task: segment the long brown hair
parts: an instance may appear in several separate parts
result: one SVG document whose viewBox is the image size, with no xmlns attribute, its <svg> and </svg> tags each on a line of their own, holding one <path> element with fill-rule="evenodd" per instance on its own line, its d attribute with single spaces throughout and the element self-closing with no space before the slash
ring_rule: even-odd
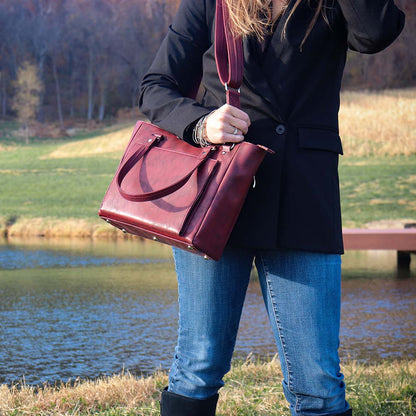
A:
<svg viewBox="0 0 416 416">
<path fill-rule="evenodd" d="M 260 40 L 264 39 L 265 35 L 269 32 L 273 24 L 273 17 L 272 12 L 273 0 L 224 0 L 228 8 L 232 32 L 236 35 L 244 37 L 253 35 Z M 305 32 L 305 35 L 300 46 L 302 47 L 313 28 L 320 14 L 322 14 L 326 22 L 328 22 L 325 12 L 325 0 L 316 0 L 317 5 L 314 15 Z M 286 35 L 286 31 L 288 23 L 299 5 L 306 0 L 296 0 L 295 4 L 287 16 L 284 25 L 282 33 L 283 39 Z M 281 12 L 284 14 L 284 10 Z"/>
</svg>

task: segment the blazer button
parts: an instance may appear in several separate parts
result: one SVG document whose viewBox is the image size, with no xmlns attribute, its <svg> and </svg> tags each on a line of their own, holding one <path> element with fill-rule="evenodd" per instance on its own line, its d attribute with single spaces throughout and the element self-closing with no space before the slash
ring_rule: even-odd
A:
<svg viewBox="0 0 416 416">
<path fill-rule="evenodd" d="M 286 130 L 285 126 L 282 124 L 278 124 L 280 125 L 277 125 L 276 129 L 276 133 L 280 135 L 284 134 Z"/>
</svg>

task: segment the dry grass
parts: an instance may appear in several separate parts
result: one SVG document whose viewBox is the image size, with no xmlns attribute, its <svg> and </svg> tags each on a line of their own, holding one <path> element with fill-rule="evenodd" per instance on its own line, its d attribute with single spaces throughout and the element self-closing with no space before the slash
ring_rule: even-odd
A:
<svg viewBox="0 0 416 416">
<path fill-rule="evenodd" d="M 90 156 L 107 154 L 116 158 L 120 158 L 131 136 L 134 126 L 128 126 L 130 127 L 125 127 L 117 131 L 107 133 L 91 139 L 77 141 L 61 145 L 55 150 L 46 156 L 42 159 L 49 159 L 81 157 L 90 157 Z"/>
<path fill-rule="evenodd" d="M 21 237 L 25 238 L 38 236 L 50 238 L 60 237 L 71 238 L 125 238 L 125 234 L 113 227 L 99 220 L 95 221 L 89 221 L 81 219 L 67 218 L 69 219 L 60 219 L 44 217 L 45 218 L 20 218 L 14 223 L 7 227 L 7 237 Z M 4 221 L 0 221 L 0 231 L 5 231 L 6 227 Z"/>
<path fill-rule="evenodd" d="M 3 236 L 5 236 L 7 231 L 6 219 L 4 217 L 0 217 L 0 239 Z"/>
<path fill-rule="evenodd" d="M 9 145 L 1 144 L 0 142 L 0 152 L 5 152 L 14 150 L 18 147 Z"/>
<path fill-rule="evenodd" d="M 379 92 L 362 91 L 358 92 L 344 92 L 341 96 L 340 123 L 340 133 L 343 140 L 345 156 L 380 156 L 409 155 L 416 154 L 416 89 L 404 89 L 402 90 L 390 90 Z M 57 158 L 86 157 L 105 154 L 118 159 L 122 155 L 133 129 L 133 125 L 114 132 L 110 132 L 94 138 L 64 144 L 43 158 Z"/>
<path fill-rule="evenodd" d="M 276 357 L 269 362 L 261 363 L 256 363 L 249 358 L 246 362 L 242 364 L 234 365 L 231 371 L 225 378 L 226 385 L 221 391 L 218 409 L 218 414 L 226 416 L 249 415 L 289 415 L 288 405 L 284 396 L 281 383 L 282 375 L 279 363 Z"/>
<path fill-rule="evenodd" d="M 24 217 L 16 218 L 11 224 L 4 218 L 0 217 L 0 236 L 6 236 L 9 238 L 22 238 L 26 239 L 34 237 L 44 237 L 49 239 L 58 238 L 88 238 L 96 240 L 103 239 L 130 239 L 141 238 L 130 234 L 121 232 L 121 230 L 106 223 L 100 219 L 93 220 L 93 219 L 88 220 L 73 218 L 62 219 L 47 217 L 26 218 Z"/>
<path fill-rule="evenodd" d="M 345 156 L 386 156 L 403 155 L 407 156 L 416 154 L 416 89 L 406 89 L 404 90 L 394 90 L 379 92 L 344 92 L 341 96 L 340 123 L 340 133 L 343 140 Z"/>
<path fill-rule="evenodd" d="M 74 385 L 68 383 L 57 386 L 48 386 L 38 389 L 25 385 L 9 387 L 3 384 L 0 388 L 0 415 L 49 415 L 57 416 L 76 415 L 99 412 L 104 409 L 112 408 L 121 410 L 118 414 L 127 414 L 134 409 L 150 408 L 155 410 L 152 414 L 156 415 L 157 403 L 159 393 L 157 388 L 158 382 L 167 382 L 165 374 L 146 378 L 136 378 L 129 374 L 124 374 L 92 381 L 76 381 Z"/>
<path fill-rule="evenodd" d="M 363 365 L 352 362 L 343 369 L 347 382 L 347 397 L 353 409 L 357 409 L 354 415 L 389 416 L 412 416 L 416 415 L 416 361 L 404 361 L 400 362 L 386 362 L 375 365 Z"/>
<path fill-rule="evenodd" d="M 32 387 L 23 385 L 10 387 L 4 385 L 0 387 L 0 415 L 50 415 L 59 416 L 91 414 L 142 415 L 159 415 L 159 393 L 167 383 L 167 374 L 158 371 L 154 376 L 139 379 L 127 374 L 104 378 L 94 381 L 77 381 L 75 385 L 65 384 L 58 386 L 46 386 L 38 390 Z M 239 415 L 287 415 L 287 404 L 284 398 L 281 386 L 281 373 L 279 365 L 275 360 L 265 363 L 254 363 L 249 360 L 242 364 L 234 365 L 232 370 L 226 377 L 226 387 L 222 389 L 217 414 L 230 416 Z M 109 413 L 110 408 L 114 411 Z"/>
<path fill-rule="evenodd" d="M 60 416 L 79 415 L 134 415 L 153 416 L 158 415 L 160 392 L 167 383 L 167 374 L 158 371 L 152 376 L 140 379 L 127 374 L 119 375 L 94 381 L 78 381 L 73 385 L 48 386 L 38 389 L 24 385 L 10 387 L 0 385 L 0 412 L 1 416 L 52 415 Z M 416 361 L 364 365 L 353 362 L 342 367 L 347 381 L 347 394 L 349 402 L 355 410 L 355 415 L 399 416 L 410 416 L 415 414 L 416 398 Z M 221 391 L 217 416 L 288 416 L 289 412 L 283 393 L 281 383 L 282 376 L 278 362 L 274 360 L 263 363 L 256 363 L 249 359 L 247 362 L 234 364 L 232 369 L 225 379 L 226 385 Z"/>
</svg>

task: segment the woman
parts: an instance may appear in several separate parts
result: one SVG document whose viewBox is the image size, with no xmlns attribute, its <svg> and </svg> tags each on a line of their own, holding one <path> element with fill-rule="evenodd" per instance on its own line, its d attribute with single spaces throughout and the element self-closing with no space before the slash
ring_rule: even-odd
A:
<svg viewBox="0 0 416 416">
<path fill-rule="evenodd" d="M 179 333 L 174 361 L 170 371 L 168 388 L 161 395 L 162 416 L 214 415 L 223 376 L 229 369 L 252 263 L 256 265 L 266 307 L 275 337 L 284 378 L 283 387 L 292 415 L 353 415 L 345 397 L 345 385 L 340 371 L 338 354 L 340 315 L 340 256 L 343 251 L 337 167 L 342 148 L 338 132 L 339 91 L 348 48 L 364 53 L 375 53 L 387 47 L 400 33 L 404 24 L 404 15 L 391 0 L 252 0 L 224 0 L 229 9 L 231 31 L 243 37 L 245 66 L 240 109 L 225 104 L 225 93 L 217 74 L 214 53 L 214 28 L 215 0 L 183 0 L 176 16 L 141 86 L 140 107 L 153 123 L 196 145 L 215 144 L 245 140 L 274 149 L 275 155 L 267 155 L 256 176 L 256 187 L 251 189 L 221 261 L 215 262 L 174 248 L 174 255 L 179 291 Z M 202 75 L 203 94 L 199 101 L 188 97 Z"/>
</svg>

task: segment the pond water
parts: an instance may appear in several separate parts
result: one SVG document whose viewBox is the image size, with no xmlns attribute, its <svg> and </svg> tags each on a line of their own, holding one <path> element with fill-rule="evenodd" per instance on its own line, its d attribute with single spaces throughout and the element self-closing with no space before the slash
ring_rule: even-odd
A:
<svg viewBox="0 0 416 416">
<path fill-rule="evenodd" d="M 170 248 L 150 242 L 130 241 L 98 242 L 84 241 L 44 241 L 43 240 L 0 242 L 0 383 L 14 383 L 24 379 L 28 385 L 85 377 L 91 378 L 118 373 L 125 369 L 137 374 L 169 368 L 175 344 L 177 327 L 177 288 Z M 407 278 L 397 278 L 395 252 L 348 252 L 343 258 L 343 279 L 341 342 L 340 352 L 342 360 L 416 359 L 416 272 L 414 255 L 412 268 Z M 258 282 L 253 274 L 248 291 L 235 352 L 235 358 L 244 359 L 250 354 L 263 358 L 274 357 L 276 350 L 264 307 Z"/>
</svg>

